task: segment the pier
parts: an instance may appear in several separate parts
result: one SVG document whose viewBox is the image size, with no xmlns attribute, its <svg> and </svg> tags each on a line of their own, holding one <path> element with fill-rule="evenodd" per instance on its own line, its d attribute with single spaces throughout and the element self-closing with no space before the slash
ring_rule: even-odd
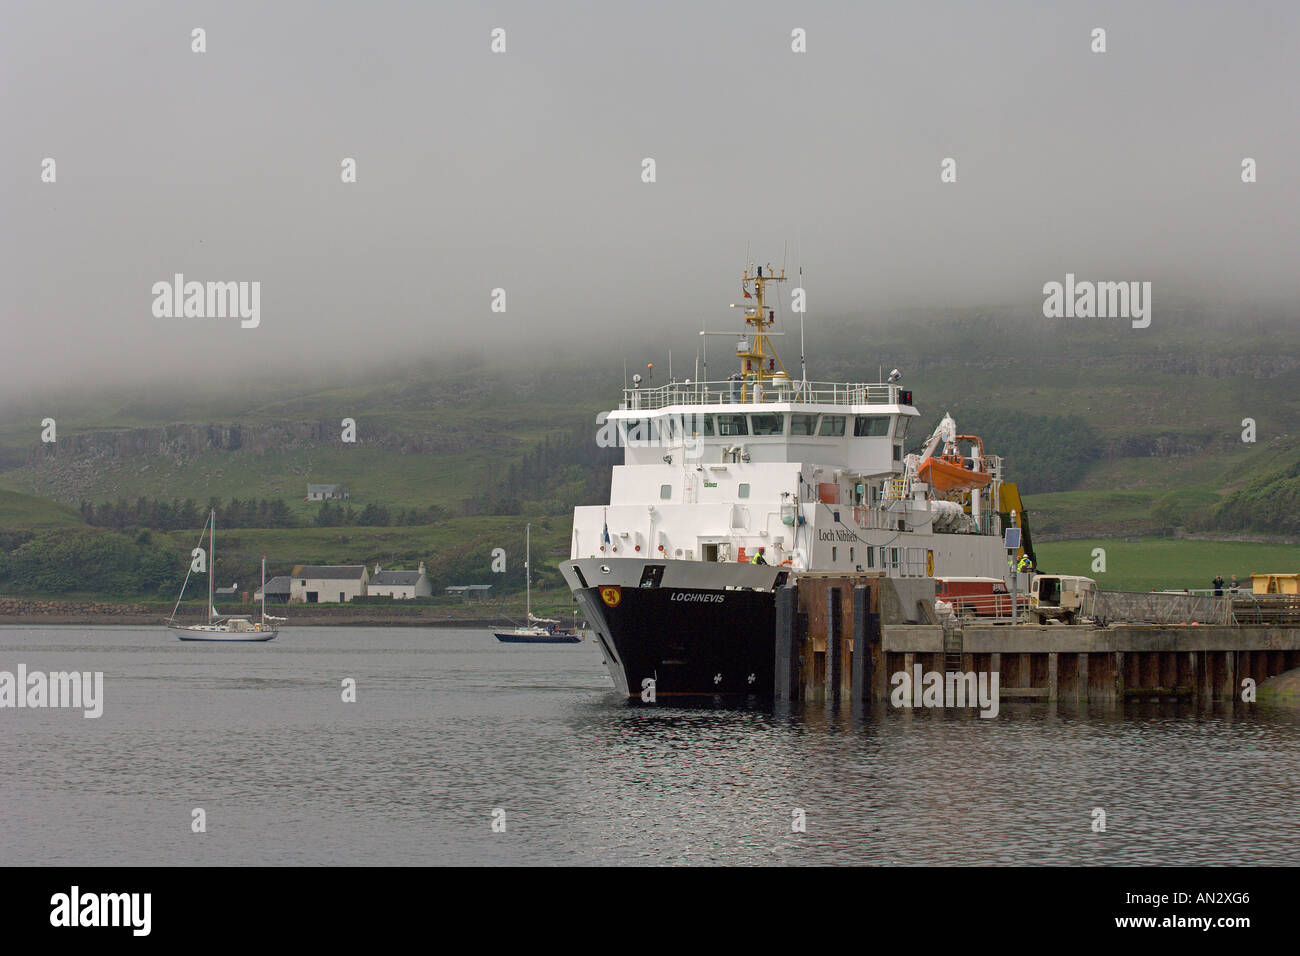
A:
<svg viewBox="0 0 1300 956">
<path fill-rule="evenodd" d="M 1243 679 L 1252 678 L 1257 683 L 1300 666 L 1300 625 L 1257 623 L 1224 625 L 1062 624 L 922 623 L 926 602 L 933 604 L 933 580 L 920 578 L 894 579 L 871 575 L 803 575 L 777 591 L 775 700 L 782 702 L 825 700 L 851 704 L 855 709 L 888 706 L 892 675 L 920 665 L 923 672 L 998 672 L 1000 700 L 1119 702 L 1133 698 L 1212 701 L 1240 700 Z"/>
</svg>

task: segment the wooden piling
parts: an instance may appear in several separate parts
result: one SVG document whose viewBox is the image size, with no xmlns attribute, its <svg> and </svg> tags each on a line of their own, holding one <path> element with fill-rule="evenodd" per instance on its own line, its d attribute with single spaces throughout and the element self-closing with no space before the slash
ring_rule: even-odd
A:
<svg viewBox="0 0 1300 956">
<path fill-rule="evenodd" d="M 843 613 L 840 587 L 831 587 L 827 589 L 826 608 L 826 700 L 831 703 L 837 703 L 841 700 L 842 684 L 845 676 L 844 657 L 844 648 L 845 638 L 842 625 Z"/>
<path fill-rule="evenodd" d="M 774 697 L 778 703 L 787 704 L 793 701 L 796 656 L 795 637 L 795 610 L 796 590 L 793 585 L 785 585 L 776 591 L 775 658 Z"/>
<path fill-rule="evenodd" d="M 872 637 L 878 638 L 878 621 L 874 633 L 869 626 L 870 587 L 858 583 L 853 590 L 851 695 L 853 712 L 860 715 L 870 709 L 873 652 Z"/>
</svg>

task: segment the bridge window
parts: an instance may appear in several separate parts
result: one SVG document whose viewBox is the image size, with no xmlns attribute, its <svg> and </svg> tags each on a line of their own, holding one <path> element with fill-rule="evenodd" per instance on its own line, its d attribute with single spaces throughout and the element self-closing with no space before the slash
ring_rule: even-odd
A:
<svg viewBox="0 0 1300 956">
<path fill-rule="evenodd" d="M 898 416 L 895 432 L 895 438 L 899 440 L 905 440 L 911 420 L 908 416 Z"/>
<path fill-rule="evenodd" d="M 855 437 L 884 437 L 889 434 L 890 420 L 889 416 L 855 416 L 854 433 Z"/>
<path fill-rule="evenodd" d="M 742 483 L 738 485 L 738 498 L 748 498 L 750 495 L 750 483 Z"/>
<path fill-rule="evenodd" d="M 686 432 L 693 437 L 713 437 L 715 433 L 714 416 L 710 415 L 687 413 L 684 417 L 683 424 Z"/>
<path fill-rule="evenodd" d="M 783 435 L 783 415 L 766 413 L 751 415 L 752 434 L 757 436 Z"/>
<path fill-rule="evenodd" d="M 845 433 L 845 428 L 846 420 L 845 416 L 826 415 L 822 417 L 819 436 L 826 437 L 843 437 Z"/>
<path fill-rule="evenodd" d="M 798 435 L 811 436 L 816 434 L 816 428 L 818 417 L 816 414 L 793 414 L 791 417 L 791 422 L 790 435 Z"/>
<path fill-rule="evenodd" d="M 660 490 L 660 496 L 662 500 L 670 500 L 672 495 L 672 484 L 662 484 Z"/>
<path fill-rule="evenodd" d="M 748 434 L 747 417 L 743 414 L 735 414 L 727 415 L 718 415 L 718 434 L 722 437 L 744 436 Z"/>
</svg>

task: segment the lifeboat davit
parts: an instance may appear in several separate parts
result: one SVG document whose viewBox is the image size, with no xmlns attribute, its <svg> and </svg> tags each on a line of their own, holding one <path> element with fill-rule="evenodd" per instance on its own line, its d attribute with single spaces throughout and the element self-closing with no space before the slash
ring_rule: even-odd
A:
<svg viewBox="0 0 1300 956">
<path fill-rule="evenodd" d="M 956 441 L 968 441 L 976 445 L 976 454 L 970 459 L 955 453 L 924 458 L 917 468 L 917 477 L 939 492 L 947 492 L 983 488 L 991 482 L 991 475 L 982 469 L 984 454 L 982 440 L 976 436 L 958 435 Z"/>
</svg>

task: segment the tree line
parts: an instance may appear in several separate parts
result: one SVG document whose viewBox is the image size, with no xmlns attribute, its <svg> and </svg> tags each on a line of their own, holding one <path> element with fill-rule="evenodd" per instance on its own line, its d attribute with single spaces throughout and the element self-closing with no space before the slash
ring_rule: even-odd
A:
<svg viewBox="0 0 1300 956">
<path fill-rule="evenodd" d="M 384 505 L 368 504 L 359 510 L 351 505 L 345 506 L 324 501 L 315 515 L 313 523 L 319 527 L 354 526 L 420 526 L 438 523 L 449 517 L 448 509 L 432 504 L 424 509 L 409 508 L 405 509 L 400 508 L 390 509 Z"/>
<path fill-rule="evenodd" d="M 194 499 L 164 501 L 157 498 L 139 497 L 133 504 L 120 497 L 117 502 L 103 502 L 97 505 L 92 502 L 82 501 L 79 509 L 87 524 L 121 530 L 128 528 L 145 528 L 162 531 L 193 529 L 201 528 L 206 522 L 209 510 L 216 510 L 218 524 L 227 528 L 288 528 L 298 524 L 286 503 L 281 499 L 231 499 L 228 504 L 217 498 L 211 499 L 206 507 L 201 508 Z"/>
</svg>

